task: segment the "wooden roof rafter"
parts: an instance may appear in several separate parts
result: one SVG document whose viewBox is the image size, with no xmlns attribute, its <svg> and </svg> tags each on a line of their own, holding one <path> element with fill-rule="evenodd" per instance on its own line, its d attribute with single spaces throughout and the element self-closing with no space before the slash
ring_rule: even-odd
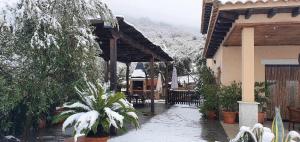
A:
<svg viewBox="0 0 300 142">
<path fill-rule="evenodd" d="M 135 62 L 149 62 L 153 56 L 155 61 L 172 61 L 173 59 L 158 46 L 154 44 L 148 39 L 139 31 L 133 26 L 129 24 L 125 21 L 123 17 L 117 17 L 118 24 L 119 28 L 105 27 L 103 23 L 98 21 L 93 24 L 96 28 L 95 33 L 98 37 L 98 41 L 100 45 L 100 47 L 103 53 L 99 55 L 105 59 L 105 60 L 109 60 L 110 51 L 109 46 L 110 48 L 110 39 L 114 37 L 118 39 L 117 42 L 117 60 L 124 63 Z"/>
</svg>

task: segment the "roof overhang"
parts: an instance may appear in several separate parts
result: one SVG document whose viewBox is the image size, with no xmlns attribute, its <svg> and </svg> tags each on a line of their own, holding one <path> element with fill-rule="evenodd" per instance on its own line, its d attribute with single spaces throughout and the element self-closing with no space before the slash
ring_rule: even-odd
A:
<svg viewBox="0 0 300 142">
<path fill-rule="evenodd" d="M 207 58 L 212 58 L 216 52 L 223 42 L 225 38 L 228 33 L 232 28 L 236 21 L 240 16 L 244 16 L 245 19 L 249 18 L 253 15 L 258 14 L 265 14 L 268 18 L 272 18 L 275 14 L 280 13 L 289 13 L 293 17 L 299 16 L 300 10 L 300 3 L 296 1 L 291 0 L 287 1 L 281 1 L 273 2 L 275 1 L 263 2 L 259 1 L 255 2 L 238 3 L 229 3 L 221 4 L 220 2 L 216 1 L 213 2 L 209 1 L 210 5 L 212 2 L 211 9 L 212 9 L 210 13 L 206 13 L 202 13 L 202 17 L 205 17 L 205 15 L 210 15 L 208 21 L 207 18 L 203 18 L 202 25 L 202 33 L 205 34 L 207 33 L 207 37 L 204 51 L 203 56 Z M 208 27 L 206 29 L 205 26 L 207 23 Z"/>
</svg>

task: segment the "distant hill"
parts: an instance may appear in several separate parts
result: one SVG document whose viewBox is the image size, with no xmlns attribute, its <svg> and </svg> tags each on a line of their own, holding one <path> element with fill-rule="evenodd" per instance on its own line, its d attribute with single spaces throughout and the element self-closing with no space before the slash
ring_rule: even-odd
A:
<svg viewBox="0 0 300 142">
<path fill-rule="evenodd" d="M 205 39 L 204 36 L 200 35 L 200 31 L 198 31 L 194 29 L 183 27 L 178 27 L 163 23 L 154 22 L 147 18 L 140 18 L 138 19 L 130 17 L 125 17 L 125 20 L 133 25 L 139 30 L 149 39 L 156 44 L 162 47 L 164 51 L 165 51 L 171 56 L 180 60 L 183 58 L 189 58 L 193 61 L 196 57 L 196 56 L 202 53 L 202 47 L 203 49 Z"/>
</svg>

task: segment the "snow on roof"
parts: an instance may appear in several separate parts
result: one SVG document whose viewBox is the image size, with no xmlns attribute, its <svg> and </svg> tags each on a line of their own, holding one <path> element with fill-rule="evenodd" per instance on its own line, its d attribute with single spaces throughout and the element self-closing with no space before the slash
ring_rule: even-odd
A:
<svg viewBox="0 0 300 142">
<path fill-rule="evenodd" d="M 225 4 L 230 3 L 234 4 L 239 3 L 243 3 L 244 4 L 248 2 L 256 3 L 257 2 L 265 2 L 263 3 L 270 2 L 275 2 L 279 0 L 216 0 L 222 3 L 220 4 Z M 283 1 L 287 1 L 289 0 L 285 0 Z"/>
<path fill-rule="evenodd" d="M 145 78 L 146 76 L 144 71 L 140 69 L 135 69 L 132 74 L 131 77 L 132 78 Z"/>
<path fill-rule="evenodd" d="M 131 76 L 131 78 L 145 78 L 146 77 L 145 70 L 143 63 L 139 63 L 141 62 L 137 63 L 136 67 Z"/>
<path fill-rule="evenodd" d="M 195 75 L 189 75 L 189 78 L 188 75 L 184 75 L 186 76 L 178 76 L 178 82 L 181 83 L 189 83 L 187 82 L 191 83 L 195 83 L 196 81 L 197 76 Z"/>
</svg>

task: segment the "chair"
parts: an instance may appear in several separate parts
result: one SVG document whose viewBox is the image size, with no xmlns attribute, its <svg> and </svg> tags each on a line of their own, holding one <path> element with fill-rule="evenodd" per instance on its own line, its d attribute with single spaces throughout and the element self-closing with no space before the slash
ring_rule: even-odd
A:
<svg viewBox="0 0 300 142">
<path fill-rule="evenodd" d="M 290 125 L 293 124 L 293 129 L 295 129 L 295 123 L 300 123 L 300 109 L 297 109 L 289 106 L 287 107 L 289 114 L 289 128 L 288 128 L 290 131 Z"/>
</svg>

